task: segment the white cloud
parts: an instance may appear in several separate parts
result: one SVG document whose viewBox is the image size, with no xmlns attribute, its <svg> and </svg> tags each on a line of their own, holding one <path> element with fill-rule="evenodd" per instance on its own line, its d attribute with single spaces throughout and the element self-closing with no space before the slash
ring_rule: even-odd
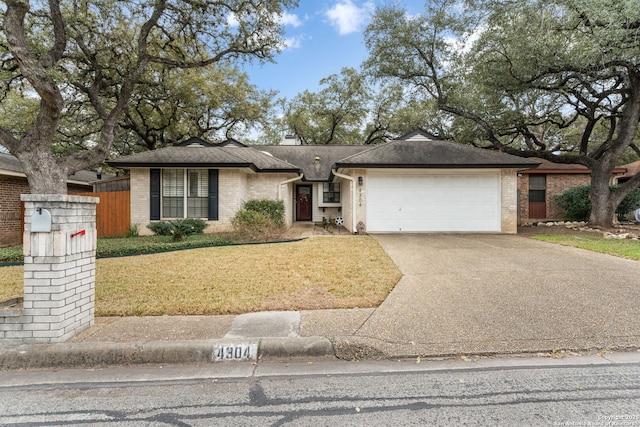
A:
<svg viewBox="0 0 640 427">
<path fill-rule="evenodd" d="M 340 35 L 344 35 L 360 31 L 367 23 L 375 8 L 373 2 L 369 1 L 362 3 L 361 8 L 351 0 L 339 0 L 334 6 L 325 12 L 325 16 L 327 17 L 331 25 L 337 28 Z"/>
<path fill-rule="evenodd" d="M 302 35 L 298 35 L 290 37 L 285 38 L 284 43 L 284 49 L 293 49 L 300 48 L 302 44 L 302 42 L 307 38 L 303 33 Z"/>
<path fill-rule="evenodd" d="M 301 19 L 297 15 L 284 12 L 286 13 L 279 17 L 279 21 L 281 25 L 287 26 L 291 26 L 295 28 L 300 27 L 303 23 Z M 227 17 L 227 24 L 231 27 L 239 27 L 240 23 L 236 14 L 231 12 Z M 275 15 L 272 16 L 275 18 Z"/>
<path fill-rule="evenodd" d="M 280 20 L 281 25 L 290 26 L 296 28 L 300 27 L 302 24 L 302 22 L 298 16 L 294 14 L 287 13 L 285 12 L 282 16 Z"/>
</svg>

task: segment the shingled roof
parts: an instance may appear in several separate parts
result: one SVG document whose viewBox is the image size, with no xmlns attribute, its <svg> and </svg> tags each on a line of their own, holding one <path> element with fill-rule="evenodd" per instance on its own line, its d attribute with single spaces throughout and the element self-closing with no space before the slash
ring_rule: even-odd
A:
<svg viewBox="0 0 640 427">
<path fill-rule="evenodd" d="M 371 149 L 371 146 L 339 145 L 282 145 L 280 146 L 252 146 L 252 148 L 269 153 L 275 157 L 300 167 L 304 172 L 306 181 L 326 181 L 331 175 L 332 168 L 336 162 L 342 159 L 367 150 Z M 316 171 L 316 157 L 319 166 Z"/>
<path fill-rule="evenodd" d="M 140 167 L 193 167 L 220 168 L 248 168 L 255 171 L 268 172 L 299 172 L 301 168 L 249 147 L 225 146 L 219 146 L 215 145 L 207 146 L 192 144 L 185 146 L 171 146 L 160 149 L 138 153 L 129 156 L 107 161 L 112 166 L 125 168 Z"/>
<path fill-rule="evenodd" d="M 440 139 L 426 132 L 419 130 L 403 136 L 389 143 L 374 146 L 360 145 L 260 145 L 246 146 L 232 139 L 220 144 L 212 144 L 198 138 L 191 138 L 179 145 L 140 153 L 108 161 L 110 165 L 123 168 L 142 167 L 156 167 L 249 168 L 257 172 L 303 172 L 305 181 L 326 181 L 333 178 L 332 169 L 353 167 L 368 168 L 535 168 L 539 162 L 499 152 L 474 147 Z"/>
<path fill-rule="evenodd" d="M 385 144 L 378 145 L 368 150 L 340 160 L 335 165 L 340 168 L 364 167 L 369 168 L 526 168 L 535 167 L 539 162 L 500 152 L 471 146 L 437 138 L 432 135 L 422 131 L 416 131 Z"/>
</svg>

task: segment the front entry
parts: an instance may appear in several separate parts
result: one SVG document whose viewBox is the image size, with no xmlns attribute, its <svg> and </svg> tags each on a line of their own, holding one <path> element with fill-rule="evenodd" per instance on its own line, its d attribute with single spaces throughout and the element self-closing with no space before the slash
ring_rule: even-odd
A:
<svg viewBox="0 0 640 427">
<path fill-rule="evenodd" d="M 312 187 L 309 185 L 301 185 L 296 187 L 296 221 L 312 221 Z"/>
</svg>

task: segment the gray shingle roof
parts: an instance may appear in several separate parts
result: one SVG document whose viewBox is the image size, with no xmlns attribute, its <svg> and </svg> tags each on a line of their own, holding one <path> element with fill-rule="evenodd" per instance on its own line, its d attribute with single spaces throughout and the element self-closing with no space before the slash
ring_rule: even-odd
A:
<svg viewBox="0 0 640 427">
<path fill-rule="evenodd" d="M 111 166 L 127 168 L 136 167 L 194 167 L 237 168 L 250 168 L 256 171 L 271 172 L 298 172 L 300 168 L 265 153 L 246 147 L 240 147 L 228 146 L 224 147 L 218 146 L 205 147 L 201 146 L 173 146 L 160 149 L 138 153 L 108 161 Z"/>
<path fill-rule="evenodd" d="M 196 167 L 219 168 L 249 168 L 258 172 L 304 172 L 304 179 L 308 181 L 325 181 L 332 178 L 332 168 L 360 167 L 365 168 L 535 168 L 539 162 L 499 152 L 474 147 L 440 139 L 419 129 L 391 142 L 377 146 L 331 145 L 293 145 L 265 146 L 261 145 L 245 146 L 234 144 L 199 144 L 197 139 L 191 139 L 192 145 L 185 144 L 139 153 L 108 161 L 110 165 L 123 168 L 140 167 Z"/>
<path fill-rule="evenodd" d="M 326 181 L 331 175 L 331 170 L 334 164 L 339 160 L 370 149 L 372 146 L 336 145 L 290 145 L 272 146 L 252 146 L 253 149 L 264 151 L 269 153 L 276 157 L 289 163 L 297 165 L 304 171 L 305 179 L 309 181 L 319 180 Z M 319 166 L 316 172 L 315 162 L 317 156 L 319 159 Z"/>
<path fill-rule="evenodd" d="M 435 140 L 422 137 L 415 137 L 408 139 L 400 139 L 376 146 L 368 150 L 337 161 L 337 167 L 399 168 L 530 168 L 537 166 L 538 162 L 496 151 L 489 150 L 444 140 Z"/>
</svg>

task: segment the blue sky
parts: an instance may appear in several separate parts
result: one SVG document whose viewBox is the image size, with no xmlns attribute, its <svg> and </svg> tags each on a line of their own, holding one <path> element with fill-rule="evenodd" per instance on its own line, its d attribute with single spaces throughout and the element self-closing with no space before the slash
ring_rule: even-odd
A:
<svg viewBox="0 0 640 427">
<path fill-rule="evenodd" d="M 338 74 L 343 67 L 358 67 L 367 57 L 367 51 L 364 45 L 363 33 L 376 7 L 392 3 L 394 0 L 300 0 L 298 8 L 288 11 L 283 20 L 286 32 L 287 47 L 275 59 L 275 63 L 259 64 L 243 67 L 250 77 L 250 82 L 264 90 L 277 90 L 279 97 L 293 98 L 297 94 L 305 90 L 317 91 L 319 80 L 332 74 Z M 406 8 L 412 15 L 424 10 L 424 0 L 402 0 L 396 2 Z"/>
</svg>

